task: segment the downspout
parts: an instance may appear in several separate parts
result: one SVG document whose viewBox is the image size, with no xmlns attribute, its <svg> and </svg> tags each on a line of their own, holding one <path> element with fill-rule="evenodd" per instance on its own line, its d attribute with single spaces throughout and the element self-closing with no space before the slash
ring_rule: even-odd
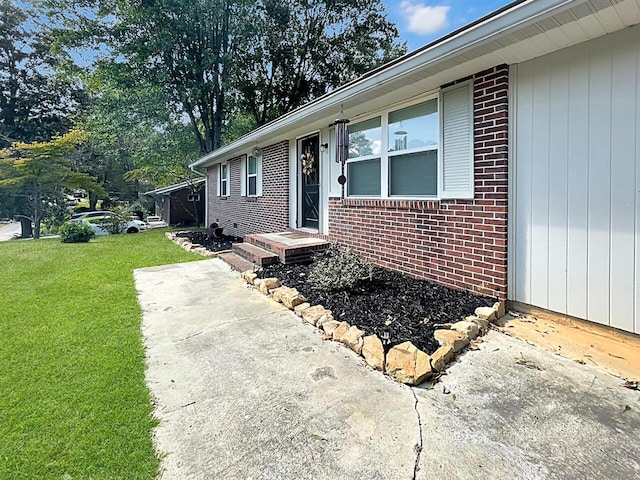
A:
<svg viewBox="0 0 640 480">
<path fill-rule="evenodd" d="M 196 174 L 201 176 L 205 178 L 205 200 L 204 225 L 206 229 L 209 224 L 209 201 L 208 203 L 209 195 L 208 197 L 209 189 L 209 185 L 208 178 L 206 172 L 207 171 L 203 172 L 197 169 L 195 166 L 189 165 L 190 170 Z"/>
</svg>

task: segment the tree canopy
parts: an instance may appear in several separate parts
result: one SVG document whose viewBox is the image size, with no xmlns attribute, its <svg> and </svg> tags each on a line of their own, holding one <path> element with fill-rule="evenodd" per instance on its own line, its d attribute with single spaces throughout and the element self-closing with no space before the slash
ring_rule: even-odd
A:
<svg viewBox="0 0 640 480">
<path fill-rule="evenodd" d="M 102 195 L 105 193 L 95 179 L 89 175 L 71 170 L 70 154 L 86 139 L 86 133 L 77 130 L 73 130 L 66 134 L 46 142 L 36 142 L 30 143 L 16 142 L 11 147 L 0 151 L 0 188 L 7 189 L 24 200 L 20 206 L 22 215 L 28 217 L 34 224 L 34 238 L 40 238 L 40 224 L 50 210 L 57 205 L 66 204 L 63 195 L 66 189 L 77 188 L 95 192 Z"/>
<path fill-rule="evenodd" d="M 241 118 L 252 117 L 253 126 L 259 126 L 404 52 L 405 46 L 399 43 L 396 27 L 387 20 L 380 0 L 195 0 L 188 2 L 161 0 L 151 2 L 144 0 L 48 0 L 57 22 L 68 26 L 58 30 L 59 44 L 72 48 L 91 44 L 101 52 L 100 67 L 116 72 L 120 85 L 143 85 L 160 88 L 171 108 L 189 123 L 200 153 L 204 154 L 221 146 L 230 121 L 237 115 Z M 88 13 L 82 14 L 70 5 L 84 7 Z"/>
<path fill-rule="evenodd" d="M 37 23 L 35 18 L 22 8 L 18 8 L 11 0 L 0 0 L 0 148 L 7 147 L 13 142 L 47 141 L 56 135 L 65 134 L 73 126 L 73 117 L 79 113 L 85 101 L 82 91 L 76 82 L 71 81 L 69 77 L 59 74 L 58 67 L 61 60 L 50 52 L 51 41 L 50 32 L 46 25 Z"/>
</svg>

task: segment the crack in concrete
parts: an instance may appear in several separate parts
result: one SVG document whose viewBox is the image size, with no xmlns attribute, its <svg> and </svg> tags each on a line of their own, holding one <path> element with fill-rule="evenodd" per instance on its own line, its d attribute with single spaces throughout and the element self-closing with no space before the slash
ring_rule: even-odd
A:
<svg viewBox="0 0 640 480">
<path fill-rule="evenodd" d="M 414 408 L 416 412 L 418 421 L 419 435 L 419 442 L 415 446 L 416 458 L 414 466 L 413 480 L 417 479 L 418 472 L 420 468 L 419 465 L 420 461 L 421 453 L 423 449 L 423 433 L 422 429 L 421 416 L 418 407 L 419 400 L 415 392 L 415 389 L 410 387 L 410 388 L 415 400 Z"/>
</svg>

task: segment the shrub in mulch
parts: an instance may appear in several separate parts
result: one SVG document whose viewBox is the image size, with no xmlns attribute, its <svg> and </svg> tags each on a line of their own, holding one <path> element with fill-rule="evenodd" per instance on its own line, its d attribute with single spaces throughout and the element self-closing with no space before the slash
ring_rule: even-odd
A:
<svg viewBox="0 0 640 480">
<path fill-rule="evenodd" d="M 218 252 L 226 250 L 230 250 L 233 243 L 240 243 L 244 240 L 240 237 L 222 234 L 216 235 L 212 232 L 207 231 L 179 232 L 175 233 L 177 237 L 188 238 L 192 244 L 199 244 L 211 251 Z"/>
<path fill-rule="evenodd" d="M 305 296 L 312 305 L 319 304 L 332 311 L 334 318 L 340 321 L 345 321 L 365 331 L 367 335 L 376 334 L 384 342 L 386 352 L 395 345 L 408 341 L 428 354 L 432 354 L 439 346 L 433 334 L 440 324 L 457 322 L 474 313 L 476 308 L 482 306 L 493 306 L 495 299 L 449 288 L 424 280 L 413 278 L 394 271 L 373 266 L 370 278 L 358 281 L 352 288 L 328 292 L 313 288 L 308 280 L 313 264 L 300 264 L 290 265 L 276 264 L 264 268 L 260 274 L 261 278 L 278 277 L 282 284 L 296 289 Z"/>
</svg>

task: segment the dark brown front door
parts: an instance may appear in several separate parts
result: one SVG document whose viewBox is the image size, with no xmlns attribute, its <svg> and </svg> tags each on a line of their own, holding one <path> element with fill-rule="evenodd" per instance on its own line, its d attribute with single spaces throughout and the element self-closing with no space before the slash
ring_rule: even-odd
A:
<svg viewBox="0 0 640 480">
<path fill-rule="evenodd" d="M 320 175 L 319 168 L 319 136 L 315 135 L 301 140 L 299 143 L 298 165 L 301 185 L 301 195 L 302 227 L 317 229 L 319 228 Z"/>
</svg>

